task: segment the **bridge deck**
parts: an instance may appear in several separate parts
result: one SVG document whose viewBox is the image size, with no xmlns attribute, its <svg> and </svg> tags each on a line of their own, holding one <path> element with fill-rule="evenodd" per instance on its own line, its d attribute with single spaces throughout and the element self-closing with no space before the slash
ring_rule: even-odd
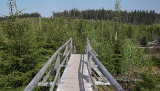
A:
<svg viewBox="0 0 160 91">
<path fill-rule="evenodd" d="M 57 91 L 93 91 L 92 88 L 92 86 L 90 82 L 90 78 L 86 62 L 84 60 L 86 59 L 86 55 L 76 54 L 72 54 L 69 61 L 67 66 L 62 75 L 60 82 L 59 81 Z"/>
</svg>

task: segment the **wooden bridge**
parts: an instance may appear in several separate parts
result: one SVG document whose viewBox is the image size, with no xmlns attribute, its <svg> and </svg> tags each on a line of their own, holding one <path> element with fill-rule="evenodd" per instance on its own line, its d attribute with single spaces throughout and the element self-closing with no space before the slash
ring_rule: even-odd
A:
<svg viewBox="0 0 160 91">
<path fill-rule="evenodd" d="M 120 85 L 108 71 L 99 60 L 96 53 L 92 48 L 89 42 L 89 40 L 87 40 L 87 46 L 86 44 L 85 54 L 73 54 L 73 51 L 72 38 L 71 38 L 55 52 L 47 62 L 40 70 L 35 76 L 32 80 L 24 90 L 25 91 L 33 91 L 37 88 L 43 88 L 43 91 L 98 91 L 98 86 L 108 86 L 112 87 L 117 91 L 124 91 L 124 90 Z"/>
</svg>

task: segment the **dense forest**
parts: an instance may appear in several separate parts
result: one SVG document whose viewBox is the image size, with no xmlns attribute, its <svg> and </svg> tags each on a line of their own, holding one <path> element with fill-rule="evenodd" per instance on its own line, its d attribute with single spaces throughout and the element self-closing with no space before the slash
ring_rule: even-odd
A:
<svg viewBox="0 0 160 91">
<path fill-rule="evenodd" d="M 95 10 L 85 10 L 81 11 L 76 9 L 71 9 L 73 10 L 67 10 L 69 11 L 66 10 L 62 12 L 54 12 L 52 17 L 54 18 L 55 17 L 61 17 L 81 19 L 87 19 L 102 20 L 117 21 L 117 17 L 119 18 L 118 21 L 125 23 L 136 24 L 134 25 L 143 24 L 147 24 L 147 25 L 155 23 L 160 23 L 160 14 L 155 12 L 154 10 L 150 11 L 139 10 L 131 11 L 132 12 L 123 11 L 117 12 L 117 11 L 101 9 Z M 19 18 L 32 18 L 41 17 L 41 14 L 40 14 L 36 12 L 32 13 L 23 13 L 17 16 Z M 5 20 L 9 18 L 8 16 L 4 17 L 0 17 L 0 21 L 3 20 Z M 117 15 L 118 12 L 118 17 Z"/>
<path fill-rule="evenodd" d="M 9 87 L 14 88 L 26 86 L 43 65 L 47 60 L 57 49 L 61 45 L 67 40 L 72 37 L 74 41 L 74 45 L 76 46 L 77 53 L 84 53 L 84 49 L 86 42 L 87 37 L 89 38 L 93 47 L 97 53 L 99 58 L 105 66 L 112 74 L 121 84 L 126 90 L 137 91 L 158 91 L 160 82 L 159 66 L 160 62 L 160 58 L 156 57 L 148 52 L 144 49 L 140 48 L 140 44 L 144 45 L 149 42 L 159 38 L 160 36 L 160 24 L 158 23 L 160 19 L 160 15 L 154 12 L 141 11 L 129 12 L 116 12 L 120 13 L 121 21 L 113 20 L 117 18 L 114 17 L 115 11 L 110 11 L 101 9 L 103 10 L 77 11 L 78 10 L 65 11 L 61 13 L 57 13 L 51 18 L 43 18 L 39 19 L 26 14 L 27 15 L 22 17 L 29 17 L 31 18 L 10 17 L 7 19 L 0 21 L 0 84 L 0 88 L 7 88 Z M 39 13 L 36 17 L 40 17 Z"/>
<path fill-rule="evenodd" d="M 27 13 L 17 14 L 17 16 L 15 17 L 20 18 L 34 18 L 41 17 L 41 15 L 39 13 L 35 12 L 33 13 Z M 7 20 L 11 18 L 10 16 L 3 16 L 5 17 L 0 17 L 0 21 L 2 21 Z"/>
<path fill-rule="evenodd" d="M 58 12 L 53 14 L 54 17 L 67 17 L 71 18 L 86 19 L 103 20 L 108 20 L 115 21 L 117 17 L 117 13 L 119 13 L 118 16 L 119 17 L 120 17 L 119 21 L 126 23 L 137 24 L 147 24 L 160 23 L 160 14 L 155 12 L 153 9 L 153 11 L 149 11 L 137 10 L 129 12 L 125 11 L 120 11 L 120 12 L 115 11 L 111 10 L 100 9 L 96 10 L 86 10 L 82 11 L 75 9 L 71 10 L 68 10 L 67 12 L 67 10 L 63 12 Z"/>
</svg>

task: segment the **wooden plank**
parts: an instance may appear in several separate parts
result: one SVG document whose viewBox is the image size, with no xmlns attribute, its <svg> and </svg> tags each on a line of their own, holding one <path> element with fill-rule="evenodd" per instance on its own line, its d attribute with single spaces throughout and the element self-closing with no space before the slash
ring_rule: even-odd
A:
<svg viewBox="0 0 160 91">
<path fill-rule="evenodd" d="M 95 84 L 101 86 L 106 86 L 111 84 L 108 82 L 107 83 L 99 81 L 95 81 Z"/>
<path fill-rule="evenodd" d="M 58 85 L 57 91 L 80 91 L 77 89 L 80 89 L 79 86 L 78 72 L 80 61 L 80 55 L 78 54 L 72 54 L 69 61 L 67 66 L 63 73 L 63 74 L 60 81 Z"/>
<path fill-rule="evenodd" d="M 60 82 L 59 81 L 57 91 L 82 91 L 82 85 L 83 87 L 84 85 L 84 89 L 83 91 L 92 91 L 91 85 L 88 80 L 89 79 L 89 75 L 87 67 L 87 65 L 84 61 L 81 61 L 81 55 L 82 54 L 72 54 L 69 61 L 67 66 L 62 75 Z M 83 66 L 83 69 L 81 63 L 82 62 Z M 80 82 L 81 80 L 82 82 L 82 83 Z"/>
<path fill-rule="evenodd" d="M 39 81 L 38 86 L 44 86 L 49 87 L 53 85 L 54 84 L 56 83 L 53 82 L 40 82 Z"/>
</svg>

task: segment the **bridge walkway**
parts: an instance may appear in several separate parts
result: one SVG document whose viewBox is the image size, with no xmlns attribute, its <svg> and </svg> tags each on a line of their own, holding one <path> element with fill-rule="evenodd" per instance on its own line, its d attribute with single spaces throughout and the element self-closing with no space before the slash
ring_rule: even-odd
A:
<svg viewBox="0 0 160 91">
<path fill-rule="evenodd" d="M 92 89 L 92 85 L 90 81 L 91 80 L 90 77 L 88 69 L 86 59 L 87 61 L 87 57 L 86 55 L 78 54 L 72 54 L 69 61 L 68 62 L 66 69 L 65 69 L 59 82 L 58 85 L 57 91 L 93 91 Z"/>
</svg>

